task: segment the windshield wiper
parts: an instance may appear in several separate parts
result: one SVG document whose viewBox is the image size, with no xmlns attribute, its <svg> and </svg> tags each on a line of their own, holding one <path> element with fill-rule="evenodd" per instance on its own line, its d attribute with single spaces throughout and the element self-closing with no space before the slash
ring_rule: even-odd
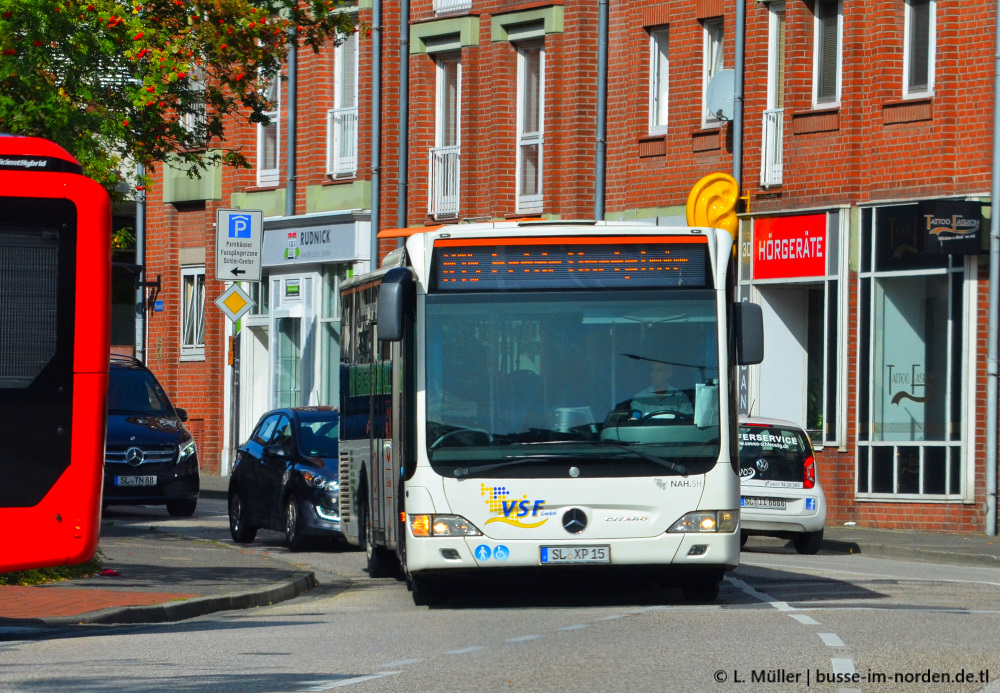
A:
<svg viewBox="0 0 1000 693">
<path fill-rule="evenodd" d="M 546 455 L 532 455 L 528 456 L 508 455 L 504 457 L 504 461 L 480 466 L 463 468 L 456 468 L 454 471 L 454 477 L 461 479 L 475 473 L 488 471 L 501 468 L 518 465 L 531 462 L 544 461 L 555 459 L 565 459 L 568 455 L 548 454 Z"/>
<path fill-rule="evenodd" d="M 671 470 L 685 477 L 690 473 L 687 467 L 681 464 L 643 452 L 627 446 L 611 442 L 599 441 L 580 441 L 586 444 L 602 447 L 611 447 L 637 456 L 641 458 L 659 465 Z"/>
</svg>

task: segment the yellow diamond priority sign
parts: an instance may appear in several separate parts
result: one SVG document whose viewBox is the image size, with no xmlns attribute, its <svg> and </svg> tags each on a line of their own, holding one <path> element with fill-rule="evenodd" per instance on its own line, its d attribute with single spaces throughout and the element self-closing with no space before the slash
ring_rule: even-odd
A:
<svg viewBox="0 0 1000 693">
<path fill-rule="evenodd" d="M 218 298 L 214 302 L 229 319 L 235 322 L 238 320 L 256 304 L 240 287 L 239 284 L 234 283 Z"/>
</svg>

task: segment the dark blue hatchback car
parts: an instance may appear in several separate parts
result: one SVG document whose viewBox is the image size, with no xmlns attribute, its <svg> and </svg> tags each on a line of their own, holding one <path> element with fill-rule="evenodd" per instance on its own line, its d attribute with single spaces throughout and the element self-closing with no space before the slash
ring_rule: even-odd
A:
<svg viewBox="0 0 1000 693">
<path fill-rule="evenodd" d="M 339 510 L 338 456 L 339 436 L 339 416 L 336 407 L 315 406 L 274 410 L 263 414 L 249 438 L 237 451 L 228 492 L 228 505 L 231 535 L 237 543 L 252 543 L 259 527 L 284 532 L 290 550 L 302 550 L 309 536 L 342 537 Z"/>
</svg>

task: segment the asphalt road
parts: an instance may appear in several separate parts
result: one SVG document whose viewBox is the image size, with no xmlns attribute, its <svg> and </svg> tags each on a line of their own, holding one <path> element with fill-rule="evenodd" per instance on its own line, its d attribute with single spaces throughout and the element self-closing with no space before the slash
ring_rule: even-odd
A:
<svg viewBox="0 0 1000 693">
<path fill-rule="evenodd" d="M 598 582 L 584 577 L 570 584 L 472 583 L 443 609 L 415 608 L 402 581 L 366 577 L 363 553 L 328 545 L 295 555 L 287 552 L 278 533 L 260 532 L 255 548 L 316 571 L 321 585 L 304 596 L 266 608 L 216 614 L 179 623 L 137 627 L 95 627 L 57 633 L 43 639 L 0 643 L 0 690 L 36 692 L 56 690 L 209 693 L 326 691 L 341 687 L 357 691 L 719 691 L 999 691 L 1000 576 L 997 569 L 887 560 L 855 555 L 800 556 L 789 550 L 748 546 L 740 568 L 726 579 L 718 603 L 708 606 L 685 605 L 677 591 L 643 584 Z M 194 519 L 172 519 L 160 508 L 110 509 L 115 521 L 229 542 L 224 502 L 203 499 Z M 333 576 L 351 583 L 347 590 L 328 588 Z"/>
</svg>

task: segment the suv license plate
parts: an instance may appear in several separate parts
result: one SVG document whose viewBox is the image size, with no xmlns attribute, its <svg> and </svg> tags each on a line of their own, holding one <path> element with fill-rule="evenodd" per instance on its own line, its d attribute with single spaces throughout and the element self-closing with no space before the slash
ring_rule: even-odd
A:
<svg viewBox="0 0 1000 693">
<path fill-rule="evenodd" d="M 741 506 L 748 508 L 763 508 L 781 510 L 786 510 L 786 500 L 782 498 L 748 497 L 741 497 Z"/>
<path fill-rule="evenodd" d="M 145 476 L 115 476 L 115 486 L 124 487 L 149 486 L 155 486 L 158 478 L 154 475 L 149 475 Z"/>
<path fill-rule="evenodd" d="M 556 564 L 605 563 L 610 563 L 610 547 L 606 545 L 596 546 L 541 546 L 540 562 L 544 565 Z"/>
</svg>

